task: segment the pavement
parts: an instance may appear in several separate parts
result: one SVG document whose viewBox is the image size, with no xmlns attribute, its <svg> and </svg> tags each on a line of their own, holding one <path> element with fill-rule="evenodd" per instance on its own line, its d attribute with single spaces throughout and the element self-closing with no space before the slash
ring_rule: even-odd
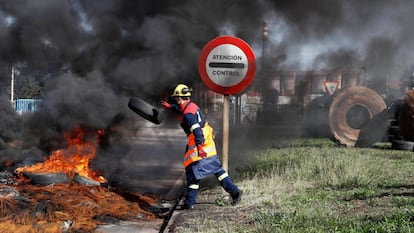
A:
<svg viewBox="0 0 414 233">
<path fill-rule="evenodd" d="M 159 219 L 160 220 L 144 221 L 138 221 L 134 222 L 130 221 L 122 221 L 116 224 L 112 224 L 104 225 L 98 227 L 95 232 L 98 233 L 158 233 L 159 231 L 160 226 L 163 224 L 163 220 Z"/>
<path fill-rule="evenodd" d="M 158 205 L 154 205 L 155 208 L 167 208 L 171 210 L 165 213 L 165 217 L 161 219 L 149 220 L 125 221 L 121 221 L 115 224 L 109 224 L 101 225 L 96 229 L 95 233 L 158 233 L 167 232 L 168 226 L 172 223 L 167 220 L 171 219 L 175 219 L 179 211 L 175 212 L 174 209 L 178 203 L 179 205 L 178 199 L 174 200 L 168 200 L 164 198 L 162 203 Z M 180 175 L 174 183 L 169 192 L 163 193 L 165 197 L 175 198 L 179 198 L 183 191 L 184 186 L 185 182 L 183 175 Z"/>
<path fill-rule="evenodd" d="M 186 137 L 180 128 L 142 127 L 134 136 L 129 139 L 129 143 L 131 147 L 128 153 L 119 158 L 118 164 L 124 165 L 124 169 L 118 170 L 116 176 L 118 178 L 117 185 L 127 190 L 135 192 L 159 194 L 164 203 L 160 203 L 157 207 L 168 208 L 172 208 L 176 202 L 177 198 L 184 192 L 185 179 L 185 175 L 182 163 L 182 158 L 186 142 Z M 201 202 L 201 209 L 188 213 L 184 210 L 179 210 L 175 211 L 171 214 L 169 224 L 165 225 L 164 219 L 159 219 L 147 221 L 140 220 L 134 221 L 122 221 L 116 224 L 108 224 L 99 226 L 95 231 L 99 233 L 144 233 L 167 232 L 189 214 L 195 214 L 204 212 L 216 207 L 215 200 L 217 193 L 211 196 L 205 195 L 208 200 L 203 201 L 202 195 L 198 195 Z M 259 129 L 260 134 L 254 133 L 259 131 L 254 129 L 250 131 L 245 129 L 241 129 L 232 133 L 238 137 L 233 137 L 233 144 L 237 146 L 249 147 L 252 142 L 251 138 L 254 137 L 260 141 L 257 137 L 273 138 L 277 138 L 280 134 L 278 129 L 269 128 Z M 218 189 L 219 196 L 223 190 Z M 241 150 L 244 148 L 232 148 Z M 218 147 L 220 142 L 217 138 Z"/>
<path fill-rule="evenodd" d="M 124 165 L 124 169 L 118 171 L 116 185 L 128 191 L 144 193 L 150 193 L 159 195 L 163 202 L 155 206 L 155 208 L 172 208 L 176 201 L 182 194 L 184 190 L 185 180 L 185 175 L 182 163 L 182 159 L 186 138 L 184 134 L 180 128 L 142 127 L 133 137 L 129 138 L 130 147 L 129 152 L 121 157 L 119 163 Z M 100 225 L 95 232 L 100 233 L 154 233 L 160 231 L 164 223 L 164 219 L 146 220 L 141 220 L 137 219 L 137 221 L 121 221 L 115 224 L 110 224 Z M 159 145 L 161 141 L 163 146 Z"/>
</svg>

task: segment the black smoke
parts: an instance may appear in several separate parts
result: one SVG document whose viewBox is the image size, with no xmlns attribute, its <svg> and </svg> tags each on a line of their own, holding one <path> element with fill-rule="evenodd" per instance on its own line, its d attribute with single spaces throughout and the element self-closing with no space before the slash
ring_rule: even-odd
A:
<svg viewBox="0 0 414 233">
<path fill-rule="evenodd" d="M 407 0 L 388 1 L 328 0 L 309 1 L 293 0 L 285 1 L 261 0 L 257 1 L 241 0 L 214 0 L 208 1 L 194 0 L 144 0 L 140 1 L 114 0 L 95 1 L 91 0 L 15 0 L 0 2 L 0 93 L 2 100 L 0 130 L 0 148 L 19 148 L 20 153 L 2 153 L 11 156 L 25 157 L 25 151 L 36 149 L 43 139 L 55 138 L 79 123 L 94 128 L 111 128 L 115 121 L 123 136 L 135 128 L 136 115 L 127 108 L 129 98 L 136 95 L 157 102 L 161 93 L 179 82 L 195 83 L 199 80 L 197 64 L 201 49 L 209 41 L 217 36 L 226 34 L 240 37 L 249 43 L 255 52 L 258 62 L 266 62 L 268 66 L 278 69 L 298 70 L 331 69 L 342 67 L 365 68 L 370 79 L 398 78 L 412 66 L 414 41 L 414 34 L 411 28 L 414 17 L 411 12 L 414 3 Z M 45 109 L 29 117 L 16 115 L 8 106 L 11 65 L 36 74 L 44 89 Z M 263 39 L 262 30 L 263 20 L 269 24 L 269 34 L 266 47 L 262 46 Z M 15 147 L 12 141 L 24 141 L 23 146 Z M 261 61 L 262 54 L 266 54 L 266 61 Z"/>
</svg>

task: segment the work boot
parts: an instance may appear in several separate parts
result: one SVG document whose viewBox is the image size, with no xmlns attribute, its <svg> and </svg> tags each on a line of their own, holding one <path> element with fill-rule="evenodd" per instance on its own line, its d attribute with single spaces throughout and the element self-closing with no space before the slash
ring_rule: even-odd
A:
<svg viewBox="0 0 414 233">
<path fill-rule="evenodd" d="M 181 210 L 193 210 L 194 209 L 194 205 L 183 204 L 180 209 Z"/>
<path fill-rule="evenodd" d="M 232 200 L 231 205 L 233 205 L 233 206 L 238 204 L 241 200 L 242 192 L 242 190 L 239 190 L 236 194 L 232 195 L 231 194 Z"/>
</svg>

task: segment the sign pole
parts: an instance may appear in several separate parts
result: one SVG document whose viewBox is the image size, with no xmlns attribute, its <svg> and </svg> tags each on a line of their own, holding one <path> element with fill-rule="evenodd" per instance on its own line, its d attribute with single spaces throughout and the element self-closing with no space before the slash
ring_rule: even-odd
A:
<svg viewBox="0 0 414 233">
<path fill-rule="evenodd" d="M 207 43 L 204 47 L 199 58 L 198 67 L 199 73 L 202 80 L 211 90 L 224 95 L 223 106 L 223 134 L 222 157 L 222 165 L 223 169 L 228 170 L 229 142 L 229 127 L 230 95 L 240 93 L 248 87 L 253 80 L 256 68 L 256 61 L 253 50 L 246 42 L 239 38 L 231 36 L 220 36 Z"/>
<path fill-rule="evenodd" d="M 228 172 L 228 163 L 229 143 L 229 99 L 229 95 L 224 95 L 223 110 L 223 136 L 222 155 L 222 163 L 223 169 L 227 171 Z"/>
</svg>

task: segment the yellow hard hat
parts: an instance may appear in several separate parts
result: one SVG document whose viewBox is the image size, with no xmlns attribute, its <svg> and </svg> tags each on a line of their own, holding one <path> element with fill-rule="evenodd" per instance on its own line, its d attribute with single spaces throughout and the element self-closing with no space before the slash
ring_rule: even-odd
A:
<svg viewBox="0 0 414 233">
<path fill-rule="evenodd" d="M 190 88 L 186 85 L 182 84 L 178 84 L 175 88 L 172 95 L 170 96 L 175 97 L 190 97 L 191 95 L 192 89 Z"/>
</svg>

